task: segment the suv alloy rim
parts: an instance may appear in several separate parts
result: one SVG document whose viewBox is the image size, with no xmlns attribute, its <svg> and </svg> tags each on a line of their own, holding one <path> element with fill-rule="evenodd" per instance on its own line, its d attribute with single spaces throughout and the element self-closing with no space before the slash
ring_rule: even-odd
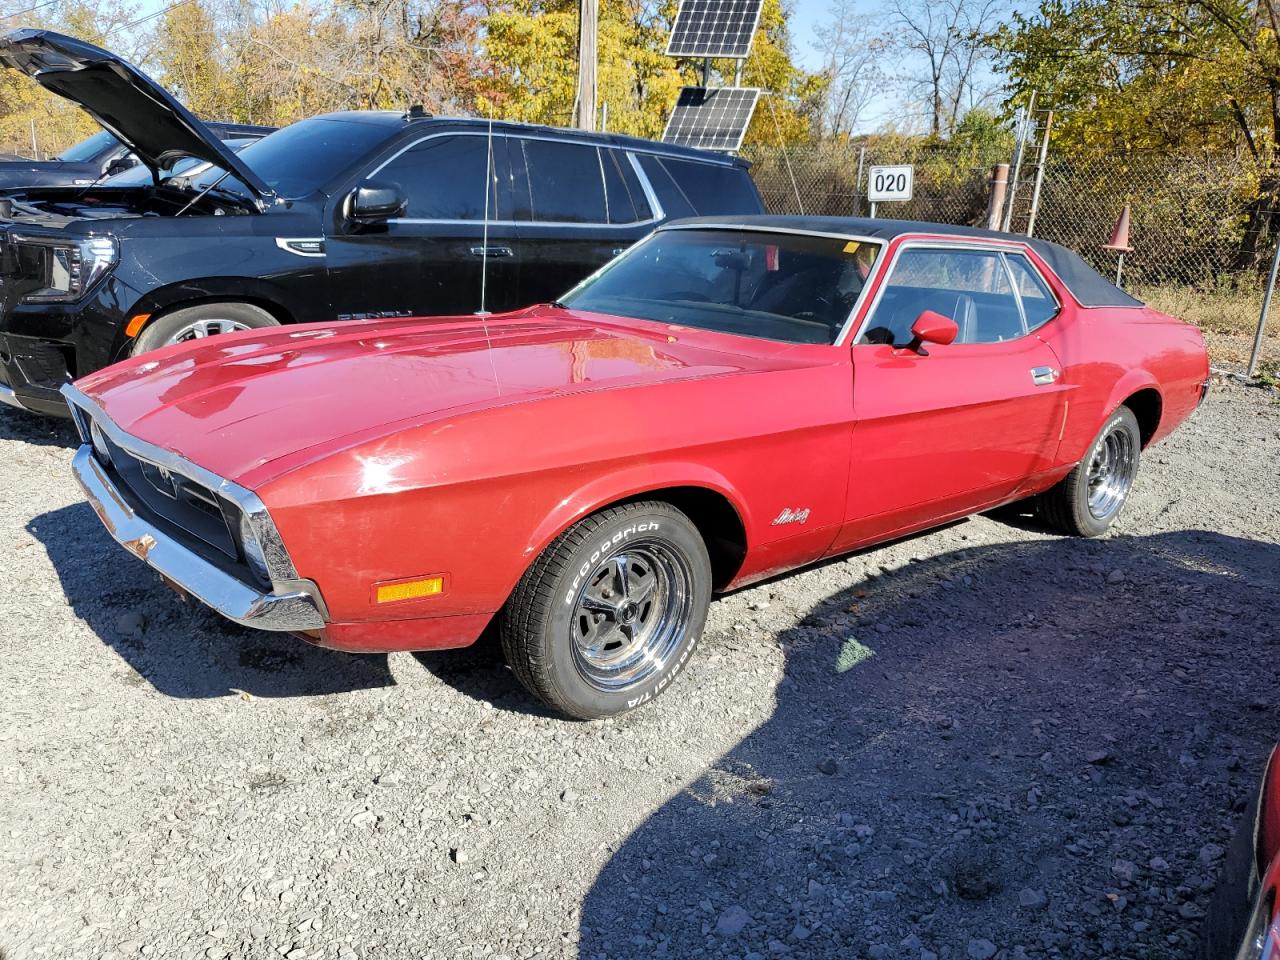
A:
<svg viewBox="0 0 1280 960">
<path fill-rule="evenodd" d="M 1137 455 L 1131 434 L 1117 423 L 1104 437 L 1095 450 L 1088 467 L 1088 505 L 1091 515 L 1098 520 L 1105 520 L 1117 513 L 1126 498 L 1136 473 Z"/>
<path fill-rule="evenodd" d="M 228 319 L 202 319 L 194 321 L 179 329 L 165 341 L 165 345 L 169 345 L 236 331 L 250 329 L 247 325 L 240 322 Z"/>
<path fill-rule="evenodd" d="M 608 692 L 617 692 L 641 683 L 661 672 L 684 641 L 692 609 L 693 577 L 688 563 L 680 553 L 661 541 L 632 541 L 625 548 L 601 561 L 580 588 L 571 624 L 574 660 L 583 676 L 593 687 Z"/>
</svg>

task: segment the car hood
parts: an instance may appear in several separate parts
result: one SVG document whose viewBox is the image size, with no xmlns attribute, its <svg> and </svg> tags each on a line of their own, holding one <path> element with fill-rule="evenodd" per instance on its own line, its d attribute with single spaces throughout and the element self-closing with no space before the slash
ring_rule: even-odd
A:
<svg viewBox="0 0 1280 960">
<path fill-rule="evenodd" d="M 77 386 L 125 432 L 176 453 L 225 478 L 253 488 L 295 465 L 391 432 L 491 408 L 564 393 L 645 385 L 669 380 L 723 375 L 801 364 L 786 344 L 697 332 L 672 336 L 665 325 L 637 321 L 635 327 L 615 325 L 597 317 L 548 308 L 538 308 L 481 322 L 473 317 L 315 324 L 223 335 L 197 345 L 177 345 L 116 365 L 77 381 Z"/>
<path fill-rule="evenodd" d="M 132 65 L 101 48 L 55 32 L 28 28 L 14 31 L 0 39 L 0 65 L 22 72 L 50 91 L 78 104 L 130 149 L 155 172 L 172 159 L 184 156 L 198 157 L 232 173 L 261 199 L 274 196 L 268 186 L 200 121 L 165 90 Z"/>
</svg>

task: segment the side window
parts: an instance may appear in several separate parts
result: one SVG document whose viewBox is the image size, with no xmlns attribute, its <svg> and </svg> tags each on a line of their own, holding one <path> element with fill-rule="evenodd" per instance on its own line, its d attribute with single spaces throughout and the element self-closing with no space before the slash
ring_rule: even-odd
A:
<svg viewBox="0 0 1280 960">
<path fill-rule="evenodd" d="M 642 169 L 650 183 L 666 217 L 672 219 L 696 216 L 697 212 L 689 199 L 658 158 L 650 154 L 640 154 L 638 158 Z"/>
<path fill-rule="evenodd" d="M 405 218 L 439 220 L 483 220 L 486 212 L 485 195 L 486 172 L 489 158 L 489 141 L 483 136 L 444 136 L 427 139 L 405 151 L 380 170 L 373 179 L 399 184 L 409 199 Z M 490 219 L 507 219 L 510 211 L 499 210 L 499 194 L 496 187 L 506 166 L 505 140 L 493 138 L 495 178 L 490 182 L 489 215 Z"/>
<path fill-rule="evenodd" d="M 544 222 L 608 223 L 601 160 L 598 149 L 592 145 L 541 140 L 521 139 L 531 199 L 531 208 L 524 217 L 518 210 L 516 218 Z"/>
<path fill-rule="evenodd" d="M 627 157 L 610 148 L 600 148 L 600 156 L 604 174 L 609 222 L 617 224 L 633 223 L 650 219 L 652 214 L 638 178 Z"/>
<path fill-rule="evenodd" d="M 725 165 L 672 159 L 668 157 L 659 161 L 674 179 L 700 216 L 713 216 L 727 214 L 750 214 L 763 212 L 761 201 L 748 174 L 741 168 Z"/>
<path fill-rule="evenodd" d="M 1008 254 L 1006 257 L 1013 274 L 1015 286 L 1021 301 L 1028 329 L 1034 330 L 1055 317 L 1060 308 L 1054 296 L 1040 275 L 1032 266 L 1026 257 L 1020 254 Z"/>
<path fill-rule="evenodd" d="M 1025 333 L 1018 304 L 999 253 L 993 252 L 916 248 L 909 248 L 900 254 L 863 336 L 864 341 L 904 345 L 911 341 L 911 327 L 921 312 L 931 310 L 953 319 L 959 328 L 956 344 L 991 343 L 1014 339 Z"/>
</svg>

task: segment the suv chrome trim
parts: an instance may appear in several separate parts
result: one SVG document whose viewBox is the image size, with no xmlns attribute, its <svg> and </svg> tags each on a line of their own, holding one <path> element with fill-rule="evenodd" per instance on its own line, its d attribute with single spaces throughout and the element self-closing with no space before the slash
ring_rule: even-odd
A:
<svg viewBox="0 0 1280 960">
<path fill-rule="evenodd" d="M 308 581 L 295 581 L 291 590 L 266 594 L 254 589 L 205 560 L 137 515 L 129 506 L 95 459 L 91 447 L 85 443 L 74 455 L 72 469 L 90 503 L 114 540 L 169 581 L 229 619 L 244 626 L 277 631 L 302 631 L 323 629 L 326 623 L 316 586 Z"/>
<path fill-rule="evenodd" d="M 738 167 L 733 161 L 720 162 L 712 158 L 700 159 L 677 156 L 658 150 L 643 150 L 627 147 L 599 144 L 567 137 L 562 138 L 509 131 L 495 132 L 494 138 L 537 140 L 555 143 L 567 143 L 594 148 L 598 151 L 606 149 L 624 153 L 638 177 L 650 207 L 651 216 L 647 219 L 624 223 L 556 221 L 523 221 L 488 219 L 489 226 L 516 227 L 547 227 L 577 229 L 630 229 L 659 223 L 666 214 L 635 155 L 641 152 L 661 157 L 666 156 L 692 163 L 706 163 L 713 166 Z M 375 177 L 387 166 L 406 152 L 429 140 L 450 136 L 488 137 L 488 132 L 477 130 L 450 130 L 427 135 L 408 143 L 374 167 L 371 171 L 360 178 L 362 182 Z M 389 218 L 388 223 L 404 224 L 483 225 L 486 221 L 482 219 L 401 218 Z M 602 186 L 606 190 L 602 171 Z"/>
</svg>

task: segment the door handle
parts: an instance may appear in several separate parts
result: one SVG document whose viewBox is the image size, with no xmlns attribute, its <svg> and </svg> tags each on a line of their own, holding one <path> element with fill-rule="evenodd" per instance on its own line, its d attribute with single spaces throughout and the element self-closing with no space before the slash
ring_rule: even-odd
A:
<svg viewBox="0 0 1280 960">
<path fill-rule="evenodd" d="M 1054 368 L 1045 366 L 1031 368 L 1030 372 L 1035 385 L 1052 385 L 1060 375 L 1060 371 Z"/>
<path fill-rule="evenodd" d="M 491 245 L 487 246 L 478 245 L 470 247 L 470 254 L 477 257 L 494 257 L 505 258 L 514 256 L 512 248 L 504 245 Z"/>
</svg>

